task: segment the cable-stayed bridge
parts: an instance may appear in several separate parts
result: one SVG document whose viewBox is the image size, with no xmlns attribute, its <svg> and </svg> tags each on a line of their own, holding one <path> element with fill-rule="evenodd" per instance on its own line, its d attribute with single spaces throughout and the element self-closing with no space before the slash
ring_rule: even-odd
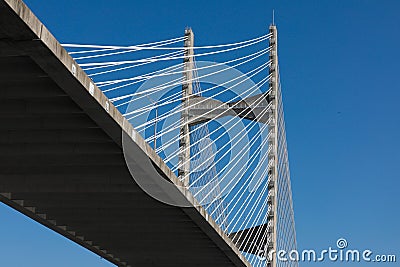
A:
<svg viewBox="0 0 400 267">
<path fill-rule="evenodd" d="M 0 174 L 0 199 L 4 203 L 119 266 L 297 266 L 297 262 L 279 262 L 274 251 L 296 249 L 295 231 L 277 50 L 277 28 L 272 24 L 265 35 L 236 43 L 196 46 L 193 31 L 187 27 L 183 36 L 146 44 L 122 46 L 114 45 L 60 44 L 20 0 L 1 0 L 0 5 L 0 99 L 2 126 L 0 130 L 2 155 Z"/>
</svg>

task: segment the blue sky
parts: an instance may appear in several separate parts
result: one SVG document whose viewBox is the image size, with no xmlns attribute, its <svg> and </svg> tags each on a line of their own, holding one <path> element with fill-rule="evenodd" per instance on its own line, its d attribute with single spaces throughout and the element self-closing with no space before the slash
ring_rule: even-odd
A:
<svg viewBox="0 0 400 267">
<path fill-rule="evenodd" d="M 284 101 L 298 244 L 299 248 L 323 249 L 334 245 L 339 236 L 346 238 L 350 248 L 369 249 L 382 254 L 399 254 L 400 218 L 399 212 L 400 162 L 400 120 L 399 115 L 400 84 L 398 72 L 400 33 L 400 2 L 393 0 L 370 1 L 366 0 L 327 1 L 323 0 L 305 1 L 206 1 L 75 1 L 68 0 L 51 1 L 27 0 L 27 4 L 61 43 L 131 44 L 151 42 L 181 36 L 185 26 L 191 26 L 195 32 L 196 44 L 202 45 L 234 42 L 253 38 L 267 32 L 273 7 L 275 9 L 279 38 L 279 55 Z M 5 207 L 0 206 L 0 232 L 2 239 L 0 246 L 0 266 L 108 266 L 105 261 Z M 303 265 L 341 266 L 345 263 L 325 263 Z"/>
</svg>

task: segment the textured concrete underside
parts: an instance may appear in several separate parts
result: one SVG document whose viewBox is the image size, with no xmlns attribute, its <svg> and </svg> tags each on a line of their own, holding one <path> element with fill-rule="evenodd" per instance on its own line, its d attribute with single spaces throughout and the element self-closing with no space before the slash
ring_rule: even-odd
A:
<svg viewBox="0 0 400 267">
<path fill-rule="evenodd" d="M 132 178 L 127 167 L 122 150 L 121 134 L 135 132 L 112 105 L 106 111 L 107 99 L 95 86 L 93 96 L 89 92 L 90 80 L 78 66 L 75 75 L 71 69 L 74 62 L 56 40 L 20 0 L 0 0 L 0 194 L 0 200 L 40 223 L 120 266 L 249 266 L 240 253 L 213 221 L 206 222 L 204 210 L 200 207 L 180 208 L 166 205 L 155 200 L 142 191 Z M 138 158 L 149 158 L 175 184 L 176 178 L 140 138 L 135 138 L 134 151 Z M 143 170 L 138 166 L 136 175 L 157 175 L 162 179 L 155 169 Z M 190 197 L 184 193 L 191 203 Z"/>
</svg>

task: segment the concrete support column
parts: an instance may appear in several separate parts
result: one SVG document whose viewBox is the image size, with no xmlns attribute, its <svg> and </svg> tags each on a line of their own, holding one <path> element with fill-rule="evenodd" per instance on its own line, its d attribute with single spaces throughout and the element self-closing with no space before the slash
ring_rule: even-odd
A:
<svg viewBox="0 0 400 267">
<path fill-rule="evenodd" d="M 271 77 L 270 82 L 270 88 L 271 92 L 270 94 L 272 102 L 271 113 L 272 120 L 269 126 L 269 130 L 271 133 L 269 140 L 269 145 L 271 146 L 272 150 L 269 156 L 270 169 L 268 173 L 269 179 L 268 188 L 271 194 L 271 198 L 269 198 L 268 202 L 270 213 L 268 217 L 270 229 L 267 235 L 267 239 L 269 242 L 267 251 L 269 256 L 271 252 L 277 252 L 277 221 L 278 209 L 277 211 L 278 202 L 277 198 L 278 194 L 278 154 L 278 100 L 278 75 L 277 36 L 277 29 L 275 25 L 271 25 L 268 30 L 271 34 L 270 41 L 270 45 L 272 48 L 270 54 L 270 62 L 271 60 L 270 73 Z M 266 266 L 271 267 L 277 267 L 276 254 L 272 254 L 273 257 L 271 262 Z"/>
<path fill-rule="evenodd" d="M 194 44 L 194 35 L 192 29 L 188 28 L 185 31 L 184 52 L 184 68 L 182 88 L 182 103 L 181 122 L 179 142 L 179 166 L 178 175 L 180 179 L 184 181 L 185 186 L 189 186 L 190 160 L 190 134 L 188 121 L 189 119 L 189 112 L 188 108 L 189 102 L 189 97 L 192 93 L 193 89 L 193 82 L 194 52 L 193 48 Z"/>
</svg>

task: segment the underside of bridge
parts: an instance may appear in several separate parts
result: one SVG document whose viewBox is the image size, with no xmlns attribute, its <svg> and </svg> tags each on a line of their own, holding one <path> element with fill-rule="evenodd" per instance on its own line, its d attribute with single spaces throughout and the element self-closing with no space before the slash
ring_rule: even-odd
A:
<svg viewBox="0 0 400 267">
<path fill-rule="evenodd" d="M 73 68 L 73 61 L 61 46 L 23 3 L 17 0 L 0 0 L 0 152 L 0 200 L 13 208 L 119 266 L 248 266 L 238 250 L 212 224 L 207 222 L 197 208 L 181 208 L 167 205 L 155 200 L 142 191 L 132 178 L 124 158 L 121 138 L 122 132 L 132 126 L 121 126 L 123 118 L 96 87 L 91 91 L 90 80 L 79 67 Z M 138 163 L 135 175 L 159 175 L 155 169 L 144 171 Z M 139 158 L 150 158 L 139 145 L 133 153 Z M 162 171 L 166 166 L 159 166 Z"/>
</svg>

